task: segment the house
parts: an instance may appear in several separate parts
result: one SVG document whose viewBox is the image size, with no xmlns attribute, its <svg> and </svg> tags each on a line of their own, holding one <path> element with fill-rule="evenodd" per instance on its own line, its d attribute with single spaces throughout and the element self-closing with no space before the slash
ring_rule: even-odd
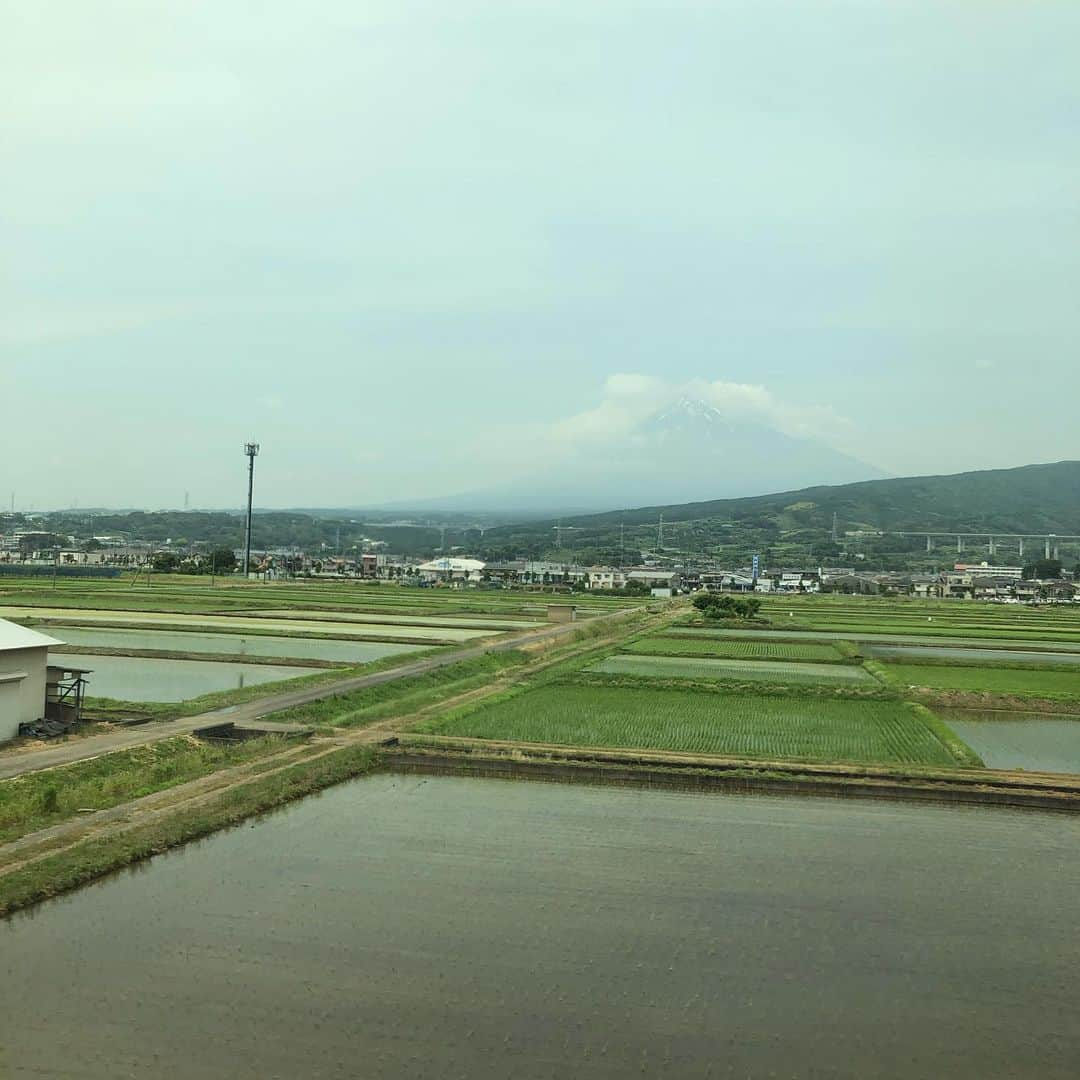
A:
<svg viewBox="0 0 1080 1080">
<path fill-rule="evenodd" d="M 591 567 L 588 571 L 588 577 L 586 583 L 588 589 L 622 589 L 627 583 L 627 574 L 622 570 L 609 567 Z"/>
<path fill-rule="evenodd" d="M 656 588 L 673 590 L 679 585 L 679 575 L 677 571 L 651 568 L 630 570 L 626 576 L 628 581 L 639 582 L 651 589 Z"/>
<path fill-rule="evenodd" d="M 0 742 L 8 741 L 18 735 L 20 725 L 33 723 L 45 717 L 46 705 L 49 648 L 62 643 L 54 639 L 6 620 L 0 620 Z"/>
<path fill-rule="evenodd" d="M 974 599 L 975 593 L 975 584 L 972 575 L 965 573 L 946 572 L 940 576 L 937 591 L 940 598 Z"/>
</svg>

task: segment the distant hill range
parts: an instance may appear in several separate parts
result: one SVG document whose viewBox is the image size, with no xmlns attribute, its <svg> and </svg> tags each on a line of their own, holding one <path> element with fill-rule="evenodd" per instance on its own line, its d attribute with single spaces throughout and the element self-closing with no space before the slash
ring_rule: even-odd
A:
<svg viewBox="0 0 1080 1080">
<path fill-rule="evenodd" d="M 615 512 L 563 518 L 562 542 L 573 548 L 612 550 L 631 545 L 637 550 L 653 549 L 661 543 L 668 549 L 739 556 L 762 548 L 826 559 L 838 554 L 851 534 L 933 531 L 991 534 L 1080 534 L 1080 460 L 947 475 L 873 480 L 830 486 L 817 486 L 753 497 L 661 504 Z M 542 526 L 530 523 L 487 530 L 486 541 L 494 546 L 535 550 L 536 546 L 551 547 L 552 521 Z M 899 538 L 876 544 L 877 552 L 917 552 L 926 540 Z M 861 549 L 873 552 L 876 546 L 869 540 Z M 832 543 L 834 520 L 839 543 Z"/>
</svg>

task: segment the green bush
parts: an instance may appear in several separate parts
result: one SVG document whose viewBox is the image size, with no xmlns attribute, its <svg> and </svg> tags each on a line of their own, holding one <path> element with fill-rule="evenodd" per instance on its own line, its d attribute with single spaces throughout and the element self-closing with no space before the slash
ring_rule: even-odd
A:
<svg viewBox="0 0 1080 1080">
<path fill-rule="evenodd" d="M 757 615 L 761 607 L 760 598 L 701 592 L 694 597 L 693 606 L 707 618 L 716 620 L 736 618 L 751 619 Z"/>
</svg>

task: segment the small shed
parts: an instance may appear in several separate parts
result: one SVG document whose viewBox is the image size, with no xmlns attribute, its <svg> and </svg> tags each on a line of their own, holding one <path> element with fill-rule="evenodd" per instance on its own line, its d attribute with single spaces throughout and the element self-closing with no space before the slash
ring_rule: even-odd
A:
<svg viewBox="0 0 1080 1080">
<path fill-rule="evenodd" d="M 46 691 L 49 648 L 62 643 L 57 640 L 9 621 L 0 619 L 0 742 L 8 741 L 18 735 L 20 724 L 37 722 L 46 715 Z"/>
</svg>

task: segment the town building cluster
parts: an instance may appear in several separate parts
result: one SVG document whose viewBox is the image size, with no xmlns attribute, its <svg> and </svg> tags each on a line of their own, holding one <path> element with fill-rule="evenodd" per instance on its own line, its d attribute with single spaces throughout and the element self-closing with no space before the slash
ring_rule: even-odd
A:
<svg viewBox="0 0 1080 1080">
<path fill-rule="evenodd" d="M 680 565 L 667 559 L 639 566 L 583 565 L 572 562 L 535 560 L 487 561 L 456 554 L 427 558 L 399 555 L 383 550 L 345 554 L 309 553 L 283 548 L 253 551 L 252 573 L 269 580 L 283 578 L 360 579 L 430 587 L 475 588 L 521 588 L 554 591 L 586 590 L 648 592 L 666 596 L 704 588 L 723 591 L 786 594 L 829 593 L 904 596 L 926 599 L 977 599 L 1004 602 L 1060 602 L 1080 600 L 1080 583 L 1067 576 L 1026 580 L 1023 567 L 959 563 L 941 573 L 881 572 L 851 566 L 804 568 L 727 568 Z M 26 529 L 0 536 L 0 574 L 47 573 L 76 576 L 115 576 L 128 569 L 206 570 L 207 553 L 200 549 L 177 549 L 172 545 L 103 535 L 84 540 L 50 537 Z M 219 567 L 220 572 L 233 572 L 233 567 Z M 241 550 L 233 552 L 239 566 Z"/>
</svg>

